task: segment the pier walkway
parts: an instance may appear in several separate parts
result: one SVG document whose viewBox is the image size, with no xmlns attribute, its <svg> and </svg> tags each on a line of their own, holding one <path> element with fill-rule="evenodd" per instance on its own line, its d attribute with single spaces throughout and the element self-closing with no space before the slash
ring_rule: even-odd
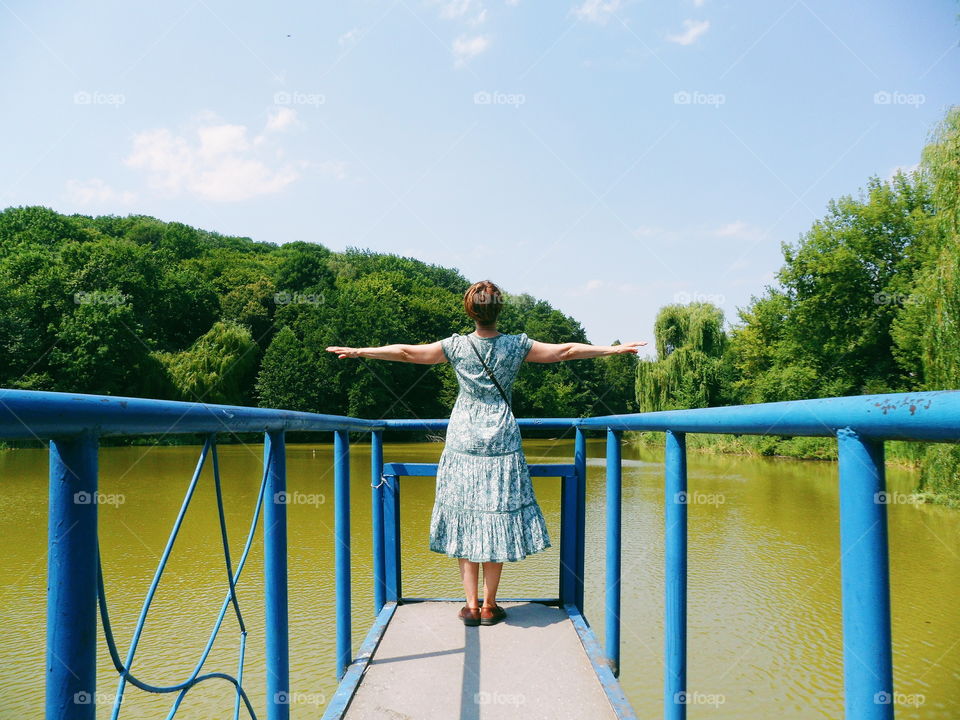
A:
<svg viewBox="0 0 960 720">
<path fill-rule="evenodd" d="M 564 609 L 539 603 L 502 602 L 508 618 L 494 626 L 465 627 L 455 616 L 461 601 L 430 601 L 403 604 L 396 609 L 344 715 L 349 720 L 365 720 L 369 718 L 433 720 L 514 720 L 518 718 L 552 720 L 615 720 L 618 716 L 585 650 L 573 621 Z M 622 695 L 614 699 L 623 705 Z"/>
</svg>

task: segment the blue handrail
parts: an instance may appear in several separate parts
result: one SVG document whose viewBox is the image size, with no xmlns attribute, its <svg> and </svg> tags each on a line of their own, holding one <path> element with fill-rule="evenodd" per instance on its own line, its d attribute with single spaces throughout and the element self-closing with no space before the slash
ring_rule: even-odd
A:
<svg viewBox="0 0 960 720">
<path fill-rule="evenodd" d="M 117 397 L 0 389 L 0 438 L 50 440 L 49 565 L 46 716 L 95 720 L 96 615 L 98 602 L 112 659 L 120 676 L 119 701 L 125 681 L 147 691 L 179 691 L 171 717 L 188 689 L 204 679 L 221 678 L 236 685 L 235 718 L 242 700 L 250 716 L 255 716 L 241 684 L 246 633 L 235 592 L 262 506 L 264 517 L 268 720 L 285 720 L 289 715 L 289 667 L 286 548 L 285 431 L 334 431 L 337 620 L 337 675 L 341 677 L 351 660 L 350 599 L 349 432 L 371 432 L 375 607 L 401 599 L 397 483 L 383 482 L 383 430 L 433 430 L 446 428 L 446 419 L 366 419 L 291 411 Z M 679 720 L 686 717 L 686 590 L 687 584 L 686 433 L 767 434 L 837 437 L 839 453 L 842 602 L 846 718 L 860 720 L 888 720 L 894 716 L 890 635 L 889 571 L 883 452 L 883 440 L 960 442 L 960 390 L 850 397 L 589 418 L 521 418 L 520 428 L 574 429 L 574 474 L 585 478 L 587 430 L 607 432 L 606 598 L 606 654 L 615 673 L 619 667 L 620 640 L 621 490 L 620 444 L 622 430 L 666 431 L 665 461 L 666 591 L 664 717 Z M 229 589 L 207 647 L 189 680 L 161 689 L 134 678 L 130 666 L 149 603 L 163 570 L 162 562 L 150 587 L 125 666 L 121 661 L 110 628 L 97 544 L 97 453 L 100 436 L 201 433 L 208 437 L 168 547 L 172 542 L 206 456 L 212 450 Z M 244 552 L 233 571 L 227 547 L 215 443 L 217 433 L 264 432 L 264 477 Z M 575 540 L 560 550 L 574 580 L 560 590 L 564 600 L 582 608 L 585 517 L 585 482 L 565 486 L 563 529 Z M 237 677 L 221 673 L 198 674 L 231 603 L 241 629 Z"/>
</svg>

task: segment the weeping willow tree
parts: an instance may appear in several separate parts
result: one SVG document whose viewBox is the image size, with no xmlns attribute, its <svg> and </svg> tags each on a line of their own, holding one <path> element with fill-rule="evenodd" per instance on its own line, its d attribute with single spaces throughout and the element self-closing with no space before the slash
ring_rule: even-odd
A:
<svg viewBox="0 0 960 720">
<path fill-rule="evenodd" d="M 895 338 L 905 362 L 914 364 L 919 371 L 918 386 L 927 389 L 960 389 L 960 105 L 951 109 L 932 134 L 931 142 L 924 148 L 921 168 L 931 184 L 937 231 L 936 238 L 927 251 L 923 270 L 918 274 L 909 303 L 906 303 L 895 324 Z"/>
<path fill-rule="evenodd" d="M 909 303 L 905 305 L 894 326 L 894 335 L 901 361 L 913 365 L 918 388 L 930 390 L 960 389 L 960 106 L 953 106 L 934 130 L 922 156 L 921 169 L 931 184 L 937 231 L 936 240 L 929 248 L 923 270 L 918 274 Z M 925 448 L 921 477 L 921 489 L 934 494 L 947 496 L 952 504 L 960 503 L 960 446 L 932 444 Z"/>
<path fill-rule="evenodd" d="M 247 326 L 220 321 L 215 323 L 209 331 L 199 338 L 186 350 L 175 353 L 155 353 L 164 365 L 177 395 L 178 399 L 196 402 L 242 405 L 249 401 L 247 390 L 250 386 L 259 361 L 259 350 Z"/>
<path fill-rule="evenodd" d="M 728 340 L 723 328 L 724 317 L 721 310 L 710 303 L 692 303 L 687 305 L 667 305 L 660 310 L 655 325 L 657 359 L 638 362 L 636 381 L 636 393 L 640 412 L 688 408 L 707 407 L 718 403 L 722 389 L 723 356 Z"/>
</svg>

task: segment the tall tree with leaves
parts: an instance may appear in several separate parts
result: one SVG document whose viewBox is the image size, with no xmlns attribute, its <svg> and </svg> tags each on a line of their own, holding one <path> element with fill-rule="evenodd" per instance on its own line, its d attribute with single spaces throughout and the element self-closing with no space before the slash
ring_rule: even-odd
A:
<svg viewBox="0 0 960 720">
<path fill-rule="evenodd" d="M 845 196 L 829 203 L 828 212 L 794 245 L 783 244 L 784 263 L 777 276 L 781 287 L 771 288 L 739 315 L 744 323 L 732 332 L 732 353 L 740 378 L 736 385 L 743 402 L 771 401 L 907 390 L 913 381 L 893 353 L 892 322 L 909 301 L 914 276 L 928 255 L 933 228 L 929 186 L 921 176 L 899 173 L 888 183 L 872 177 L 860 198 Z"/>
<path fill-rule="evenodd" d="M 166 367 L 179 399 L 198 402 L 243 405 L 250 401 L 251 389 L 259 358 L 259 350 L 247 327 L 228 322 L 218 322 L 188 349 L 177 353 L 158 353 L 158 357 Z"/>
<path fill-rule="evenodd" d="M 894 326 L 898 357 L 905 370 L 914 374 L 916 385 L 923 390 L 960 389 L 960 106 L 954 106 L 935 129 L 922 155 L 921 171 L 931 184 L 936 226 L 936 242 L 932 244 L 923 268 L 917 275 L 911 291 L 911 302 L 904 307 Z M 920 484 L 921 489 L 932 494 L 947 497 L 954 503 L 960 503 L 960 445 L 929 444 L 924 448 Z"/>
<path fill-rule="evenodd" d="M 936 235 L 929 247 L 924 265 L 909 289 L 909 302 L 896 322 L 894 331 L 900 360 L 905 370 L 916 373 L 918 386 L 927 389 L 960 389 L 960 106 L 955 106 L 933 132 L 931 142 L 924 148 L 921 169 L 931 186 Z"/>
<path fill-rule="evenodd" d="M 637 365 L 636 388 L 637 401 L 641 412 L 706 407 L 717 404 L 721 401 L 723 389 L 723 356 L 728 342 L 723 327 L 724 318 L 721 310 L 710 303 L 689 303 L 664 306 L 660 311 L 655 322 L 657 360 L 641 360 Z"/>
</svg>

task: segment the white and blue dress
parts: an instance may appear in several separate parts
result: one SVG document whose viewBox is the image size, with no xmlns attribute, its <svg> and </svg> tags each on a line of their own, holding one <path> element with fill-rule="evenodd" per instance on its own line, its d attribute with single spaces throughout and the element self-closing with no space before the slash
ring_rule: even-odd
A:
<svg viewBox="0 0 960 720">
<path fill-rule="evenodd" d="M 544 518 L 534 493 L 516 419 L 471 347 L 467 336 L 455 333 L 441 341 L 442 349 L 457 375 L 459 390 L 446 431 L 446 443 L 438 462 L 435 499 L 430 526 L 430 547 L 432 551 L 477 562 L 517 561 L 551 546 Z M 491 338 L 469 335 L 510 400 L 514 379 L 534 341 L 524 333 L 517 335 L 501 334 Z"/>
</svg>

